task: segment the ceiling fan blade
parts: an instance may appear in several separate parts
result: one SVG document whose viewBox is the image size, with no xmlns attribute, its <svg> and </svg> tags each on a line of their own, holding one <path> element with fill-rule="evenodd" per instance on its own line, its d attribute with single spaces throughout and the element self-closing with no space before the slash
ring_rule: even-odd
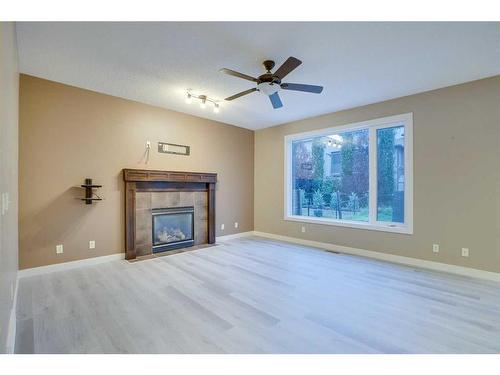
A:
<svg viewBox="0 0 500 375">
<path fill-rule="evenodd" d="M 287 90 L 299 91 L 313 93 L 319 94 L 323 91 L 323 87 L 321 86 L 309 85 L 305 84 L 287 83 L 283 83 L 280 85 L 282 89 Z"/>
<path fill-rule="evenodd" d="M 294 57 L 289 57 L 276 71 L 273 75 L 274 75 L 282 79 L 292 71 L 302 64 L 302 61 Z"/>
<path fill-rule="evenodd" d="M 257 82 L 257 79 L 248 75 L 234 71 L 229 69 L 223 68 L 224 69 L 220 69 L 220 72 L 230 75 L 240 78 L 248 80 L 253 82 Z"/>
<path fill-rule="evenodd" d="M 236 94 L 229 97 L 224 100 L 229 101 L 236 99 L 240 97 L 251 93 L 258 90 L 256 89 L 258 88 L 253 88 Z"/>
<path fill-rule="evenodd" d="M 281 108 L 283 105 L 280 98 L 278 94 L 278 92 L 275 93 L 269 96 L 271 102 L 274 109 Z"/>
</svg>

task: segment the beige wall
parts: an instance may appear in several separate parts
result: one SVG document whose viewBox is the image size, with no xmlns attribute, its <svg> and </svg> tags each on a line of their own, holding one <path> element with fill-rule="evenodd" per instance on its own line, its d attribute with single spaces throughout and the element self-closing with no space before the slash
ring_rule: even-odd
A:
<svg viewBox="0 0 500 375">
<path fill-rule="evenodd" d="M 124 245 L 122 168 L 137 168 L 219 172 L 217 199 L 217 235 L 234 234 L 234 220 L 240 223 L 239 231 L 256 230 L 492 271 L 500 272 L 500 167 L 500 76 L 260 130 L 255 133 L 255 179 L 254 173 L 254 132 L 28 76 L 21 75 L 20 106 L 20 267 L 25 268 L 122 252 Z M 302 223 L 283 221 L 283 139 L 285 135 L 408 112 L 414 113 L 414 235 L 406 235 L 304 223 L 308 232 L 300 233 Z M 105 200 L 90 207 L 75 199 L 83 193 L 77 187 L 87 175 L 105 186 L 101 192 Z M 192 155 L 188 157 L 158 154 L 153 148 L 158 140 L 192 145 Z M 146 139 L 154 142 L 150 160 L 146 165 L 142 159 Z M 65 244 L 65 254 L 55 255 L 55 244 Z M 470 258 L 460 257 L 460 247 L 470 247 Z M 440 254 L 432 254 L 432 242 L 441 244 Z M 88 250 L 88 240 L 96 240 L 97 249 Z M 221 232 L 219 226 L 225 222 L 226 230 Z M 252 185 L 255 180 L 255 205 Z"/>
<path fill-rule="evenodd" d="M 21 74 L 20 87 L 20 164 L 19 168 L 20 204 L 19 215 L 20 269 L 124 252 L 124 195 L 121 169 L 126 168 L 155 169 L 218 173 L 216 198 L 217 236 L 253 230 L 253 163 L 254 133 L 248 130 L 69 86 Z M 105 187 L 98 192 L 105 200 L 92 205 L 86 205 L 77 199 L 84 193 L 78 187 L 87 176 Z M 191 145 L 190 157 L 157 153 L 157 141 Z M 145 164 L 143 156 L 147 139 L 152 142 L 149 164 Z M 64 244 L 64 253 L 56 256 L 55 249 L 56 244 Z M 96 250 L 88 250 L 88 240 L 96 240 Z M 234 228 L 234 221 L 239 222 L 239 229 Z M 221 223 L 225 224 L 225 231 L 220 231 Z"/>
<path fill-rule="evenodd" d="M 492 78 L 317 117 L 257 131 L 255 137 L 255 230 L 364 249 L 492 271 L 500 272 L 500 76 Z M 414 235 L 406 235 L 322 225 L 283 221 L 283 193 L 284 135 L 339 125 L 408 112 L 414 113 Z M 460 256 L 462 246 L 470 248 L 470 258 Z M 433 242 L 441 245 L 440 253 L 435 254 L 431 251 Z M 307 227 L 306 234 L 300 231 L 302 224 Z"/>
<path fill-rule="evenodd" d="M 7 348 L 7 342 L 9 322 L 13 305 L 12 293 L 14 289 L 17 276 L 18 264 L 18 203 L 17 193 L 18 185 L 18 113 L 19 81 L 17 50 L 14 24 L 0 22 L 0 192 L 9 194 L 9 206 L 4 215 L 0 215 L 0 354 L 12 348 Z"/>
</svg>

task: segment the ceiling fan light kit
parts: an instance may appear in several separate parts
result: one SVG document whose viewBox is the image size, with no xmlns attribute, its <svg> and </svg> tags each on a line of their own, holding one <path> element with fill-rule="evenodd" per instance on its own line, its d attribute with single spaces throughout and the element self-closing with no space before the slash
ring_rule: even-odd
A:
<svg viewBox="0 0 500 375">
<path fill-rule="evenodd" d="M 281 99 L 278 93 L 281 89 L 285 90 L 298 91 L 318 94 L 322 92 L 323 87 L 314 85 L 290 83 L 282 83 L 282 79 L 303 63 L 300 60 L 294 57 L 290 57 L 273 73 L 270 71 L 275 67 L 275 62 L 271 60 L 267 60 L 262 63 L 267 72 L 257 78 L 225 68 L 219 70 L 223 73 L 256 83 L 256 87 L 249 89 L 226 98 L 225 101 L 230 101 L 251 93 L 257 91 L 269 97 L 271 103 L 274 109 L 279 108 L 283 106 Z"/>
<path fill-rule="evenodd" d="M 267 96 L 273 95 L 279 91 L 281 87 L 277 84 L 264 82 L 257 85 L 257 90 Z"/>
<path fill-rule="evenodd" d="M 200 108 L 205 109 L 207 105 L 207 101 L 213 105 L 213 109 L 214 113 L 219 113 L 220 111 L 220 105 L 219 101 L 216 100 L 208 97 L 209 96 L 203 95 L 196 95 L 191 92 L 192 91 L 188 89 L 186 93 L 186 102 L 187 104 L 191 104 L 193 99 L 196 99 L 200 101 Z"/>
</svg>

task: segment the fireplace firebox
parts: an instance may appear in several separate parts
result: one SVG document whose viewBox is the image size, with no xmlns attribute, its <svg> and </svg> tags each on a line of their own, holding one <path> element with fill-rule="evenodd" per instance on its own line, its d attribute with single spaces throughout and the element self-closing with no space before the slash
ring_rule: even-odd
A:
<svg viewBox="0 0 500 375">
<path fill-rule="evenodd" d="M 162 252 L 187 247 L 194 245 L 194 207 L 181 207 L 169 208 L 153 209 L 152 214 L 152 225 L 153 253 Z"/>
</svg>

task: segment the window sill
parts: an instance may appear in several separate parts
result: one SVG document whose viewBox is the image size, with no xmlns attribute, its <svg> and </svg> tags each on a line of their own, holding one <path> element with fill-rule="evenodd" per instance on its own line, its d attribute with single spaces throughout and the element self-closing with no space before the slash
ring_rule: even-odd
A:
<svg viewBox="0 0 500 375">
<path fill-rule="evenodd" d="M 387 232 L 403 234 L 413 234 L 413 229 L 407 226 L 388 224 L 374 224 L 342 220 L 329 219 L 316 217 L 312 217 L 293 215 L 285 215 L 284 220 L 288 221 L 292 221 L 306 223 L 311 223 L 315 224 L 337 226 L 358 229 L 370 230 Z"/>
</svg>

